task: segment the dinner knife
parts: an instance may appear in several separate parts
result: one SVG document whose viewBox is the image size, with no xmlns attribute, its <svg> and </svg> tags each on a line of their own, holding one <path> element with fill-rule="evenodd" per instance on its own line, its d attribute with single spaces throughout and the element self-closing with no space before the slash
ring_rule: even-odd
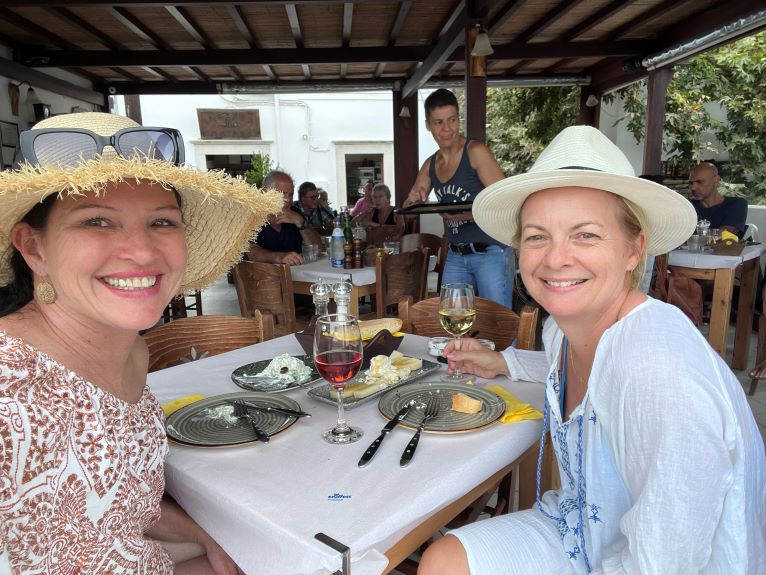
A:
<svg viewBox="0 0 766 575">
<path fill-rule="evenodd" d="M 363 467 L 368 464 L 375 454 L 386 435 L 398 425 L 406 416 L 410 408 L 414 405 L 415 401 L 413 400 L 403 406 L 399 411 L 383 428 L 380 435 L 376 438 L 363 454 L 358 463 L 358 467 Z"/>
<path fill-rule="evenodd" d="M 246 406 L 251 409 L 277 413 L 293 417 L 311 417 L 311 414 L 306 412 L 294 410 L 288 408 L 284 408 L 276 406 L 267 406 L 255 404 L 245 401 Z"/>
</svg>

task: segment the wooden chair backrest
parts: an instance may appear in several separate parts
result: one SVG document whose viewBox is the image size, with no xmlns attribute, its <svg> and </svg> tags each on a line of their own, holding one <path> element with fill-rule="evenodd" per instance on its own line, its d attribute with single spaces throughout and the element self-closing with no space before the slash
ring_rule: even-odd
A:
<svg viewBox="0 0 766 575">
<path fill-rule="evenodd" d="M 493 301 L 475 296 L 474 303 L 477 314 L 471 331 L 478 331 L 477 338 L 492 340 L 499 351 L 509 347 L 515 339 L 517 349 L 535 350 L 537 326 L 539 319 L 539 307 L 525 306 L 519 316 L 513 310 Z M 403 322 L 402 331 L 428 337 L 445 336 L 449 335 L 440 325 L 438 314 L 439 306 L 439 297 L 434 297 L 415 303 L 409 300 L 399 301 L 399 317 Z"/>
<path fill-rule="evenodd" d="M 259 310 L 263 314 L 269 314 L 273 316 L 276 335 L 284 335 L 296 332 L 296 316 L 291 273 L 288 264 L 278 264 L 244 261 L 237 264 L 232 271 L 242 317 L 253 317 L 255 310 Z"/>
<path fill-rule="evenodd" d="M 376 257 L 376 314 L 378 318 L 384 317 L 386 308 L 391 305 L 397 304 L 403 298 L 408 297 L 413 301 L 419 301 L 425 297 L 428 256 L 428 250 L 424 248 L 413 251 L 386 256 Z"/>
<path fill-rule="evenodd" d="M 447 241 L 446 236 L 439 236 L 435 234 L 425 233 L 404 234 L 400 240 L 400 252 L 406 252 L 425 247 L 429 249 L 429 256 L 436 256 L 437 260 L 434 270 L 437 274 L 437 291 L 439 290 L 442 282 L 442 278 L 447 256 Z"/>
<path fill-rule="evenodd" d="M 383 225 L 379 226 L 367 226 L 366 231 L 366 240 L 368 245 L 373 245 L 377 247 L 383 247 L 384 242 L 391 242 L 400 241 L 403 231 L 401 227 L 397 225 Z"/>
<path fill-rule="evenodd" d="M 212 315 L 181 318 L 161 325 L 142 335 L 150 352 L 149 372 L 155 371 L 190 361 L 222 353 L 268 340 L 274 337 L 273 320 L 269 317 L 264 317 L 256 310 L 255 315 L 252 319 L 235 316 Z"/>
</svg>

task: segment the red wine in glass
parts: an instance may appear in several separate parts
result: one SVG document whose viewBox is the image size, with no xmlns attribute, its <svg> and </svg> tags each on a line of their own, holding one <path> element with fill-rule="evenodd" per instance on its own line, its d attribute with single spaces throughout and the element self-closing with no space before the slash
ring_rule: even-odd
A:
<svg viewBox="0 0 766 575">
<path fill-rule="evenodd" d="M 358 372 L 361 366 L 363 355 L 363 349 L 359 327 L 356 318 L 347 314 L 331 314 L 318 317 L 315 324 L 314 343 L 314 359 L 317 370 L 326 381 L 336 390 L 338 413 L 338 419 L 336 425 L 322 434 L 326 442 L 337 444 L 346 444 L 356 442 L 364 434 L 361 429 L 348 425 L 344 413 L 344 400 L 343 393 L 347 384 Z"/>
<path fill-rule="evenodd" d="M 332 385 L 335 389 L 341 389 L 345 388 L 346 382 L 356 375 L 362 362 L 362 354 L 354 351 L 324 351 L 315 357 L 315 365 L 320 375 Z"/>
</svg>

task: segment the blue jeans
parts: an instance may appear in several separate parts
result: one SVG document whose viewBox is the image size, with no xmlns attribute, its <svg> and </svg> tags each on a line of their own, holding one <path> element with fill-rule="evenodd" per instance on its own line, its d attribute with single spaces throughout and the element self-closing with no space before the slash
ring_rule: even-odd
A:
<svg viewBox="0 0 766 575">
<path fill-rule="evenodd" d="M 489 245 L 486 252 L 480 253 L 472 253 L 464 255 L 454 252 L 448 251 L 445 269 L 442 279 L 442 284 L 453 283 L 469 283 L 473 285 L 476 295 L 496 302 L 510 308 L 512 304 L 513 284 L 515 276 L 515 261 L 513 251 L 510 247 L 504 247 L 496 245 Z"/>
</svg>

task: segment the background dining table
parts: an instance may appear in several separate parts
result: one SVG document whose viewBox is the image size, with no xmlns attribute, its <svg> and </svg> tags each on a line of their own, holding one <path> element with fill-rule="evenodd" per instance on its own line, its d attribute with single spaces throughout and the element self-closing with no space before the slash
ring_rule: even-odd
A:
<svg viewBox="0 0 766 575">
<path fill-rule="evenodd" d="M 220 543 L 246 573 L 253 575 L 325 575 L 342 567 L 339 553 L 313 538 L 320 531 L 350 547 L 354 575 L 378 575 L 389 571 L 418 544 L 410 541 L 419 529 L 436 529 L 427 522 L 463 498 L 522 457 L 535 461 L 536 445 L 541 433 L 541 420 L 526 420 L 511 424 L 496 422 L 479 430 L 461 433 L 425 433 L 410 466 L 401 469 L 398 459 L 414 430 L 398 426 L 388 436 L 369 466 L 358 468 L 359 458 L 387 421 L 379 411 L 377 397 L 346 411 L 349 422 L 366 432 L 361 441 L 348 445 L 332 445 L 322 441 L 321 432 L 335 424 L 336 408 L 310 397 L 304 387 L 282 392 L 299 403 L 302 409 L 312 414 L 271 438 L 270 442 L 223 448 L 190 447 L 172 443 L 165 465 L 166 489 L 207 532 Z M 280 353 L 303 354 L 293 334 L 277 339 L 149 374 L 149 386 L 162 404 L 193 394 L 209 396 L 243 390 L 231 381 L 231 372 L 244 364 L 274 357 Z M 501 377 L 491 380 L 540 410 L 543 402 L 544 384 L 512 381 Z M 427 338 L 407 334 L 398 350 L 407 355 L 434 360 L 427 352 Z M 418 381 L 437 381 L 443 369 Z M 483 387 L 491 382 L 477 378 L 475 384 Z"/>
<path fill-rule="evenodd" d="M 758 272 L 760 268 L 760 258 L 766 251 L 766 245 L 758 243 L 745 247 L 739 255 L 720 255 L 709 252 L 696 252 L 680 249 L 669 252 L 668 267 L 693 279 L 709 280 L 713 282 L 713 292 L 708 335 L 710 345 L 725 359 L 727 347 L 727 336 L 736 271 L 740 270 L 740 287 L 737 310 L 734 345 L 731 364 L 732 369 L 745 369 L 747 366 L 752 328 L 756 290 L 758 286 Z"/>
</svg>

